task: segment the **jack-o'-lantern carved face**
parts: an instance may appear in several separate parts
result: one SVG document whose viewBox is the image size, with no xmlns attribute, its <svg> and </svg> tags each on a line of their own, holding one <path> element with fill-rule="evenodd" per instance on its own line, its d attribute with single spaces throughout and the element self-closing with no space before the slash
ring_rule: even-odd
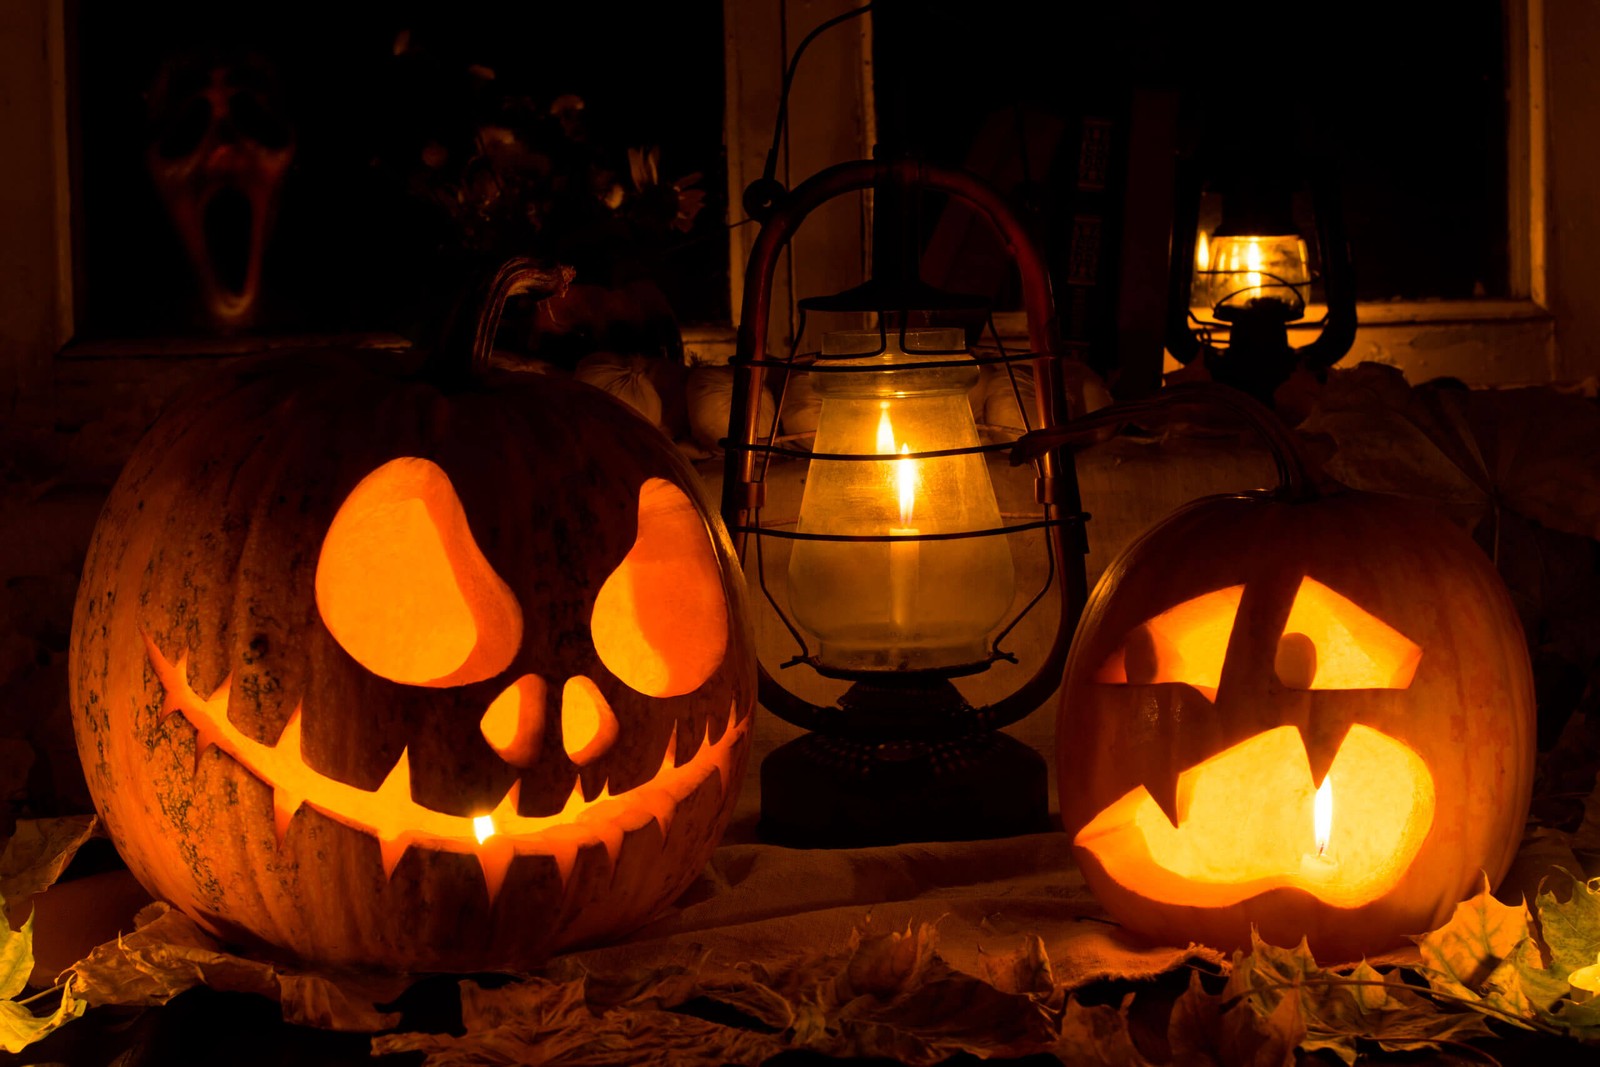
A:
<svg viewBox="0 0 1600 1067">
<path fill-rule="evenodd" d="M 1103 903 L 1130 928 L 1177 943 L 1248 944 L 1250 925 L 1278 944 L 1306 937 L 1326 955 L 1353 958 L 1434 928 L 1486 873 L 1501 876 L 1516 842 L 1531 783 L 1532 702 L 1525 646 L 1502 586 L 1477 549 L 1455 530 L 1387 502 L 1347 497 L 1294 504 L 1231 497 L 1193 505 L 1148 534 L 1106 573 L 1079 631 L 1063 692 L 1060 736 L 1063 815 L 1086 876 Z"/>
<path fill-rule="evenodd" d="M 165 418 L 135 457 L 106 510 L 80 596 L 74 711 L 92 789 L 128 863 L 149 887 L 222 933 L 264 941 L 310 958 L 426 969 L 525 965 L 564 945 L 630 929 L 667 903 L 699 870 L 730 812 L 748 742 L 754 690 L 737 572 L 685 469 L 654 431 L 594 389 L 557 381 L 502 393 L 450 397 L 337 365 L 328 377 L 292 388 L 270 376 L 250 378 L 209 410 Z M 376 404 L 394 414 L 420 402 L 424 415 L 391 442 L 364 444 L 355 427 L 263 422 L 241 457 L 203 458 L 232 410 L 337 410 L 318 403 L 355 380 L 397 393 Z M 132 633 L 142 662 L 125 663 Z"/>
</svg>

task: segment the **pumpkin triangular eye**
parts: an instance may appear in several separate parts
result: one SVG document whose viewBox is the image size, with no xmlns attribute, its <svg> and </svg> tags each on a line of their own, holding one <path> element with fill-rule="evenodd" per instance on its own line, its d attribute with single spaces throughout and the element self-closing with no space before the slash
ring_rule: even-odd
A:
<svg viewBox="0 0 1600 1067">
<path fill-rule="evenodd" d="M 1422 654 L 1420 647 L 1349 599 L 1307 576 L 1300 584 L 1277 648 L 1276 671 L 1279 680 L 1288 688 L 1331 690 L 1368 689 L 1402 689 L 1410 687 Z"/>
<path fill-rule="evenodd" d="M 1215 702 L 1230 638 L 1244 590 L 1243 584 L 1219 589 L 1176 605 L 1135 628 L 1095 674 L 1095 682 L 1123 684 L 1187 683 Z"/>
<path fill-rule="evenodd" d="M 640 488 L 636 542 L 599 590 L 590 623 L 595 650 L 606 669 L 634 690 L 652 697 L 679 696 L 699 688 L 721 666 L 728 644 L 728 609 L 711 535 L 697 507 L 681 488 L 663 479 L 649 478 Z"/>
<path fill-rule="evenodd" d="M 404 456 L 378 467 L 357 484 L 339 508 L 324 539 L 315 576 L 316 603 L 323 622 L 340 646 L 367 670 L 391 681 L 420 686 L 454 686 L 490 678 L 508 667 L 522 642 L 522 614 L 514 594 L 485 559 L 473 536 L 453 485 L 441 467 L 425 459 Z"/>
</svg>

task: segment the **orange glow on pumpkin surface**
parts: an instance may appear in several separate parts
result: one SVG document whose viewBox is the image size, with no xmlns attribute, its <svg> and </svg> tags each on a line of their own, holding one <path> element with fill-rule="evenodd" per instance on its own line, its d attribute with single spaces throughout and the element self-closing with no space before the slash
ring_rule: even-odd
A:
<svg viewBox="0 0 1600 1067">
<path fill-rule="evenodd" d="M 1271 729 L 1226 750 L 1179 775 L 1179 820 L 1175 827 L 1143 787 L 1125 794 L 1080 831 L 1074 842 L 1093 853 L 1111 878 L 1149 900 L 1222 908 L 1282 886 L 1303 889 L 1331 905 L 1350 908 L 1378 899 L 1401 880 L 1432 826 L 1435 801 L 1432 779 L 1423 761 L 1406 746 L 1369 727 L 1357 724 L 1350 729 L 1324 781 L 1328 829 L 1325 844 L 1319 838 L 1316 788 L 1299 731 L 1290 725 Z"/>
<path fill-rule="evenodd" d="M 564 881 L 570 877 L 580 847 L 597 842 L 604 845 L 615 864 L 625 834 L 654 820 L 665 836 L 678 805 L 715 774 L 723 791 L 728 788 L 735 748 L 751 720 L 736 721 L 732 713 L 720 739 L 707 736 L 687 762 L 675 764 L 676 733 L 666 743 L 659 772 L 647 783 L 614 796 L 607 787 L 592 799 L 586 799 L 579 781 L 561 811 L 545 816 L 519 815 L 520 781 L 514 783 L 492 812 L 476 816 L 457 816 L 425 807 L 412 798 L 409 754 L 404 750 L 378 789 L 368 791 L 324 775 L 306 764 L 301 749 L 301 722 L 298 708 L 272 746 L 255 741 L 228 720 L 229 681 L 207 698 L 192 690 L 187 677 L 186 655 L 171 661 L 147 638 L 148 658 L 164 690 L 163 715 L 179 714 L 196 728 L 196 762 L 213 747 L 232 758 L 272 790 L 277 832 L 281 840 L 301 806 L 309 806 L 340 823 L 376 837 L 385 873 L 391 876 L 406 852 L 413 847 L 474 855 L 481 865 L 491 902 L 498 893 L 513 857 L 520 855 L 552 856 Z"/>
</svg>

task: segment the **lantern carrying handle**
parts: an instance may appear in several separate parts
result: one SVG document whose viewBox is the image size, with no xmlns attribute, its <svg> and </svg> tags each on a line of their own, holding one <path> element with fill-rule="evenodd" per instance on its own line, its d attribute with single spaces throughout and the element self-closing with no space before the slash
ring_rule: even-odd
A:
<svg viewBox="0 0 1600 1067">
<path fill-rule="evenodd" d="M 458 384 L 483 376 L 488 369 L 505 304 L 510 297 L 528 292 L 548 296 L 564 294 L 577 273 L 570 265 L 547 266 L 527 257 L 515 257 L 478 274 L 469 282 L 447 316 L 443 335 L 427 365 L 432 378 L 442 384 Z"/>
<path fill-rule="evenodd" d="M 1301 444 L 1273 411 L 1247 394 L 1229 386 L 1206 382 L 1191 382 L 1168 387 L 1148 397 L 1103 408 L 1060 425 L 1033 431 L 1018 439 L 1012 449 L 1011 463 L 1019 466 L 1054 448 L 1088 445 L 1106 436 L 1106 432 L 1128 423 L 1152 418 L 1169 419 L 1184 411 L 1220 409 L 1251 428 L 1265 443 L 1276 467 L 1279 495 L 1289 499 L 1308 499 L 1317 495 L 1315 478 Z"/>
<path fill-rule="evenodd" d="M 933 190 L 967 202 L 990 224 L 1018 269 L 1036 385 L 1036 405 L 1040 427 L 1060 426 L 1070 416 L 1059 365 L 1058 326 L 1046 263 L 1020 221 L 996 190 L 969 173 L 910 159 L 848 161 L 822 170 L 796 187 L 763 225 L 749 253 L 733 367 L 734 379 L 721 511 L 742 560 L 749 529 L 755 526 L 760 484 L 754 450 L 730 445 L 756 443 L 764 433 L 758 422 L 765 380 L 772 287 L 783 251 L 806 217 L 830 199 L 886 185 Z M 1051 558 L 1062 573 L 1062 618 L 1046 655 L 1033 675 L 1017 690 L 988 706 L 963 710 L 962 718 L 939 729 L 942 734 L 987 732 L 1017 721 L 1041 706 L 1060 683 L 1072 634 L 1088 597 L 1079 487 L 1072 458 L 1061 446 L 1045 445 L 1033 459 L 1046 520 L 1061 520 L 1044 530 Z M 815 732 L 838 732 L 843 714 L 838 707 L 819 707 L 788 691 L 758 661 L 760 701 L 765 707 L 790 723 Z"/>
</svg>

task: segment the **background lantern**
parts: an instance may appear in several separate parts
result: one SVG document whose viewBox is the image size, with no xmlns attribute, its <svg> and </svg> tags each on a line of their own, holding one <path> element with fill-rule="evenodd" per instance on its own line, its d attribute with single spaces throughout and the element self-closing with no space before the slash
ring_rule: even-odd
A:
<svg viewBox="0 0 1600 1067">
<path fill-rule="evenodd" d="M 1241 389 L 1270 406 L 1276 389 L 1300 367 L 1320 377 L 1349 350 L 1356 334 L 1355 286 L 1336 180 L 1327 164 L 1314 164 L 1301 179 L 1295 163 L 1260 149 L 1238 147 L 1228 153 L 1182 159 L 1177 167 L 1165 347 L 1183 365 L 1200 358 L 1212 379 Z M 1327 307 L 1319 335 L 1298 348 L 1289 343 L 1288 325 L 1305 317 L 1318 281 Z M 1308 187 L 1320 273 L 1313 270 L 1314 252 L 1294 214 L 1295 195 Z M 1209 218 L 1202 205 L 1210 205 L 1216 215 Z"/>
<path fill-rule="evenodd" d="M 494 275 L 432 367 L 411 374 L 394 353 L 336 353 L 242 364 L 169 409 L 134 453 L 100 517 L 80 587 L 70 653 L 74 727 L 90 790 L 121 855 L 143 884 L 218 935 L 319 961 L 417 971 L 527 967 L 565 946 L 624 933 L 649 919 L 698 875 L 730 816 L 750 738 L 755 689 L 740 571 L 693 472 L 661 433 L 596 388 L 540 374 L 493 381 L 484 370 L 504 299 L 549 274 L 516 262 Z"/>
<path fill-rule="evenodd" d="M 1057 734 L 1063 822 L 1087 882 L 1111 915 L 1138 933 L 1170 943 L 1248 948 L 1252 928 L 1273 945 L 1306 939 L 1318 958 L 1346 960 L 1385 950 L 1445 923 L 1457 902 L 1505 874 L 1520 838 L 1532 788 L 1535 718 L 1528 650 L 1511 600 L 1492 565 L 1466 535 L 1438 515 L 1398 500 L 1353 493 L 1320 497 L 1280 446 L 1282 490 L 1197 500 L 1149 531 L 1107 568 L 1084 613 L 1063 683 Z"/>
<path fill-rule="evenodd" d="M 1026 232 L 998 194 L 970 175 L 908 159 L 841 163 L 795 188 L 767 218 L 752 250 L 746 277 L 722 509 L 741 551 L 753 543 L 752 570 L 767 590 L 762 541 L 779 536 L 793 542 L 787 593 L 799 625 L 790 624 L 777 597 L 767 594 L 800 646 L 796 658 L 823 676 L 853 683 L 832 705 L 815 704 L 786 689 L 761 667 L 761 702 L 778 716 L 811 732 L 776 749 L 762 763 L 762 833 L 772 839 L 805 844 L 853 845 L 998 836 L 1047 829 L 1047 767 L 1035 751 L 997 730 L 1037 709 L 1055 688 L 1084 588 L 1081 540 L 1067 533 L 1081 518 L 1074 470 L 1050 449 L 1035 464 L 1038 519 L 1004 525 L 983 456 L 1010 448 L 1010 441 L 983 444 L 978 436 L 965 395 L 980 367 L 961 332 L 920 327 L 940 311 L 970 311 L 984 302 L 934 290 L 917 277 L 916 199 L 922 189 L 967 201 L 995 226 L 1018 262 L 1032 351 L 988 359 L 1002 369 L 1022 360 L 1032 365 L 1036 391 L 1032 425 L 1053 426 L 1065 417 L 1048 275 Z M 775 427 L 758 419 L 768 371 L 793 376 L 801 361 L 767 355 L 771 286 L 782 249 L 807 215 L 829 199 L 867 189 L 874 191 L 874 277 L 852 291 L 801 301 L 804 312 L 865 316 L 876 328 L 829 336 L 806 370 L 822 404 L 812 450 L 771 440 Z M 1011 658 L 998 641 L 1059 580 L 1060 620 L 1041 659 L 1013 692 L 976 708 L 951 681 Z M 767 463 L 774 455 L 807 461 L 806 489 L 794 529 L 764 517 Z M 1040 529 L 1049 563 L 1044 587 L 1016 612 L 1014 574 L 1005 534 Z M 813 652 L 802 627 L 819 643 Z"/>
</svg>

